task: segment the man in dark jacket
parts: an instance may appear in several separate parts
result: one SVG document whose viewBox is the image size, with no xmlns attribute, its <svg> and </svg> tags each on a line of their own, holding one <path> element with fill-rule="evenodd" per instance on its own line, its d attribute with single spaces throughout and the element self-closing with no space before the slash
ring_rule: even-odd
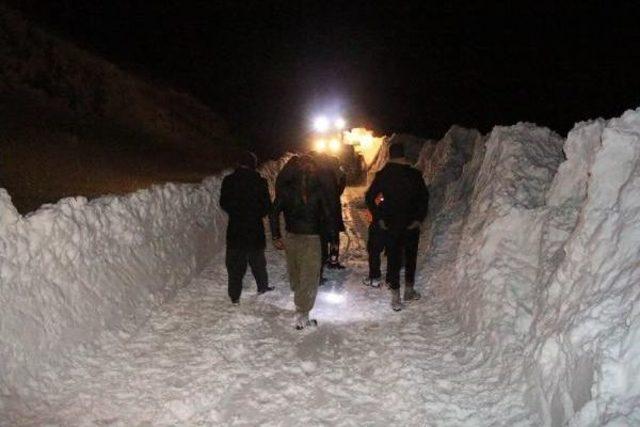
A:
<svg viewBox="0 0 640 427">
<path fill-rule="evenodd" d="M 242 156 L 235 171 L 223 179 L 221 190 L 220 205 L 229 216 L 226 238 L 226 265 L 228 273 L 228 293 L 232 303 L 238 304 L 242 289 L 242 281 L 249 263 L 257 284 L 258 294 L 273 290 L 268 284 L 265 254 L 265 236 L 263 218 L 269 213 L 271 205 L 267 182 L 256 170 L 257 162 L 256 156 L 250 152 L 246 152 Z"/>
<path fill-rule="evenodd" d="M 408 164 L 404 157 L 404 147 L 397 142 L 389 147 L 390 159 L 383 169 L 377 173 L 365 196 L 366 203 L 369 210 L 378 214 L 378 225 L 385 233 L 387 256 L 387 279 L 392 292 L 392 300 L 391 304 L 394 311 L 398 311 L 402 309 L 400 297 L 400 272 L 403 256 L 405 260 L 405 286 L 404 301 L 418 300 L 421 295 L 414 290 L 418 246 L 421 224 L 427 214 L 429 194 L 423 179 L 419 171 Z M 381 202 L 377 207 L 375 203 L 376 198 L 382 198 Z"/>
<path fill-rule="evenodd" d="M 334 156 L 323 153 L 313 152 L 312 156 L 317 166 L 317 173 L 320 186 L 325 195 L 326 199 L 329 203 L 334 221 L 330 228 L 338 232 L 338 239 L 332 243 L 330 237 L 326 231 L 321 235 L 322 260 L 323 266 L 334 269 L 342 269 L 346 268 L 339 262 L 339 233 L 345 231 L 345 227 L 343 219 L 341 197 L 346 186 L 346 175 L 342 169 L 339 160 Z"/>
<path fill-rule="evenodd" d="M 296 155 L 292 155 L 288 160 L 278 174 L 276 178 L 275 184 L 275 188 L 276 198 L 279 193 L 290 191 L 290 189 L 294 184 L 296 179 L 300 173 L 300 156 Z"/>
<path fill-rule="evenodd" d="M 367 248 L 368 258 L 369 274 L 363 280 L 363 285 L 377 288 L 382 285 L 381 260 L 381 255 L 385 248 L 385 232 L 380 228 L 379 221 L 378 207 L 383 201 L 383 196 L 379 194 L 374 198 L 375 210 L 369 211 L 370 217 L 370 222 L 368 230 Z"/>
<path fill-rule="evenodd" d="M 317 322 L 309 319 L 309 313 L 314 305 L 321 272 L 321 233 L 327 232 L 331 241 L 335 241 L 336 232 L 332 228 L 333 214 L 318 181 L 316 163 L 308 156 L 302 156 L 298 162 L 298 171 L 290 185 L 283 187 L 277 193 L 270 216 L 270 224 L 274 246 L 278 249 L 285 249 L 286 253 L 287 267 L 291 288 L 294 292 L 294 301 L 296 308 L 296 328 L 301 329 Z M 283 212 L 287 233 L 286 239 L 283 241 L 280 229 L 280 216 Z"/>
</svg>

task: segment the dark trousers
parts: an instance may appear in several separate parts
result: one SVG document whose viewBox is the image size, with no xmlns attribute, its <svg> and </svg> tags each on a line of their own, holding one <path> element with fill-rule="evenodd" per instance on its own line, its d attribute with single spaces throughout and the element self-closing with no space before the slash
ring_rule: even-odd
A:
<svg viewBox="0 0 640 427">
<path fill-rule="evenodd" d="M 330 256 L 335 255 L 336 259 L 339 256 L 340 236 L 338 232 L 337 239 L 337 244 L 331 252 L 330 247 L 331 242 L 327 235 L 323 233 L 321 236 L 321 251 L 322 263 L 323 265 L 329 261 Z"/>
<path fill-rule="evenodd" d="M 381 270 L 381 255 L 385 248 L 385 236 L 383 231 L 377 226 L 370 224 L 368 231 L 367 250 L 368 254 L 369 276 L 370 279 L 380 279 L 382 275 Z"/>
<path fill-rule="evenodd" d="M 264 249 L 252 249 L 240 248 L 227 245 L 226 254 L 226 265 L 228 273 L 228 293 L 231 300 L 234 301 L 239 299 L 242 291 L 242 283 L 248 264 L 250 267 L 257 284 L 258 291 L 265 289 L 268 285 L 268 277 Z"/>
<path fill-rule="evenodd" d="M 405 265 L 405 285 L 408 284 L 412 286 L 415 282 L 415 278 L 419 238 L 419 230 L 407 230 L 397 233 L 387 232 L 386 244 L 387 242 L 387 280 L 391 289 L 399 289 L 400 285 L 400 272 L 402 265 L 403 257 Z"/>
</svg>

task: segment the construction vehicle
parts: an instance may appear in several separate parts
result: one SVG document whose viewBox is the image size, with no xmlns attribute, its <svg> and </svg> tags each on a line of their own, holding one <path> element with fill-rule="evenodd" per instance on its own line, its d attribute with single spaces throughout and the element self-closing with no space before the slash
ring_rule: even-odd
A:
<svg viewBox="0 0 640 427">
<path fill-rule="evenodd" d="M 346 175 L 347 181 L 347 185 L 352 186 L 366 185 L 366 175 L 367 167 L 363 156 L 357 143 L 345 141 L 344 137 L 346 122 L 342 117 L 338 117 L 331 121 L 325 116 L 319 116 L 314 120 L 313 125 L 314 132 L 313 137 L 313 150 L 318 152 L 325 153 L 332 155 L 339 159 L 340 164 Z"/>
</svg>

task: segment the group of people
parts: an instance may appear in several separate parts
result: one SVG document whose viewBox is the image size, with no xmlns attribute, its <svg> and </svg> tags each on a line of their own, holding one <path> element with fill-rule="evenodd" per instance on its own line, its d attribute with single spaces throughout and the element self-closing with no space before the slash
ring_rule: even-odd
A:
<svg viewBox="0 0 640 427">
<path fill-rule="evenodd" d="M 274 290 L 269 284 L 264 250 L 266 246 L 263 218 L 268 215 L 274 248 L 285 251 L 290 286 L 293 291 L 296 310 L 295 328 L 301 329 L 318 323 L 308 316 L 314 305 L 324 268 L 345 268 L 339 261 L 339 233 L 345 230 L 340 199 L 346 185 L 346 177 L 336 158 L 317 152 L 290 158 L 278 175 L 275 185 L 275 199 L 271 202 L 266 180 L 256 171 L 257 157 L 249 151 L 242 156 L 235 171 L 223 179 L 219 204 L 229 216 L 227 232 L 226 265 L 228 272 L 228 294 L 233 304 L 238 304 L 242 290 L 242 282 L 248 264 L 256 280 L 259 295 Z M 389 147 L 390 159 L 383 169 L 378 172 L 365 195 L 366 204 L 371 216 L 367 249 L 369 253 L 369 274 L 364 283 L 369 286 L 378 287 L 383 283 L 381 271 L 381 253 L 386 251 L 387 259 L 386 282 L 392 293 L 391 306 L 396 312 L 402 308 L 400 293 L 400 272 L 404 261 L 405 268 L 405 302 L 421 298 L 414 288 L 420 226 L 426 216 L 428 203 L 428 192 L 420 173 L 405 160 L 403 146 L 394 143 Z M 284 216 L 286 235 L 282 234 L 280 227 L 280 215 Z"/>
</svg>

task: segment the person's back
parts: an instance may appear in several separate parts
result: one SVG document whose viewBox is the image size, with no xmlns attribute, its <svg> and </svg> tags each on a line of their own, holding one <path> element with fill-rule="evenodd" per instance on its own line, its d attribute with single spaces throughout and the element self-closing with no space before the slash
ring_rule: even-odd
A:
<svg viewBox="0 0 640 427">
<path fill-rule="evenodd" d="M 285 193 L 291 191 L 291 187 L 294 182 L 296 178 L 300 173 L 299 167 L 299 163 L 300 157 L 296 155 L 292 155 L 289 159 L 278 174 L 276 178 L 275 185 L 275 191 L 277 196 L 280 193 Z"/>
<path fill-rule="evenodd" d="M 299 162 L 300 172 L 292 182 L 288 190 L 277 194 L 273 206 L 270 217 L 271 232 L 275 247 L 286 251 L 287 266 L 290 284 L 294 294 L 294 302 L 296 306 L 296 328 L 300 329 L 317 322 L 309 320 L 309 312 L 313 308 L 319 282 L 321 265 L 321 247 L 320 236 L 326 229 L 334 237 L 332 213 L 318 182 L 314 163 L 309 157 L 303 157 Z M 279 221 L 280 213 L 284 214 L 287 233 L 286 238 L 283 242 Z"/>
<path fill-rule="evenodd" d="M 220 202 L 222 209 L 229 214 L 229 222 L 227 230 L 227 241 L 237 246 L 239 245 L 256 249 L 265 249 L 265 241 L 264 227 L 262 219 L 269 213 L 270 203 L 267 182 L 254 170 L 241 167 L 223 179 Z"/>
<path fill-rule="evenodd" d="M 305 178 L 302 174 L 289 183 L 289 190 L 277 196 L 274 202 L 274 208 L 283 212 L 285 220 L 286 231 L 297 234 L 313 235 L 320 234 L 324 228 L 326 214 L 325 210 L 327 206 L 318 181 L 315 177 L 308 177 L 305 182 Z"/>
<path fill-rule="evenodd" d="M 321 235 L 322 241 L 321 245 L 323 268 L 326 263 L 329 268 L 336 268 L 340 269 L 345 268 L 339 261 L 339 233 L 345 231 L 345 227 L 343 219 L 342 210 L 341 196 L 345 188 L 346 180 L 345 176 L 340 166 L 339 160 L 334 156 L 323 153 L 315 152 L 312 157 L 317 167 L 317 174 L 320 187 L 323 192 L 331 210 L 333 218 L 335 221 L 334 227 L 337 231 L 337 236 L 336 241 L 332 244 L 326 232 Z"/>
<path fill-rule="evenodd" d="M 420 229 L 421 224 L 427 213 L 429 194 L 423 179 L 419 172 L 406 163 L 402 144 L 392 144 L 389 149 L 390 159 L 383 169 L 377 173 L 371 185 L 365 195 L 366 204 L 370 211 L 378 216 L 378 225 L 384 233 L 385 246 L 387 251 L 387 277 L 389 286 L 392 291 L 392 297 L 391 306 L 396 312 L 402 308 L 400 300 L 400 272 L 403 256 L 405 260 L 405 301 L 416 300 L 420 298 L 420 294 L 414 290 L 414 285 Z M 376 204 L 376 200 L 381 200 L 381 204 Z"/>
<path fill-rule="evenodd" d="M 274 289 L 268 285 L 268 278 L 264 254 L 265 244 L 265 234 L 263 220 L 270 210 L 271 203 L 266 180 L 260 176 L 256 169 L 257 160 L 252 153 L 246 153 L 241 159 L 238 168 L 231 174 L 224 178 L 221 187 L 220 206 L 229 216 L 226 238 L 226 263 L 229 279 L 229 297 L 233 303 L 238 303 L 242 290 L 242 281 L 248 264 L 250 265 L 258 286 L 258 294 Z"/>
<path fill-rule="evenodd" d="M 424 194 L 424 182 L 419 171 L 407 164 L 401 162 L 397 162 L 392 159 L 384 168 L 377 173 L 374 181 L 375 185 L 371 191 L 375 193 L 371 197 L 382 194 L 382 202 L 376 207 L 374 202 L 370 204 L 371 211 L 376 213 L 376 219 L 383 221 L 387 229 L 393 232 L 398 232 L 404 230 L 414 221 L 421 221 L 426 213 L 426 206 Z"/>
</svg>

